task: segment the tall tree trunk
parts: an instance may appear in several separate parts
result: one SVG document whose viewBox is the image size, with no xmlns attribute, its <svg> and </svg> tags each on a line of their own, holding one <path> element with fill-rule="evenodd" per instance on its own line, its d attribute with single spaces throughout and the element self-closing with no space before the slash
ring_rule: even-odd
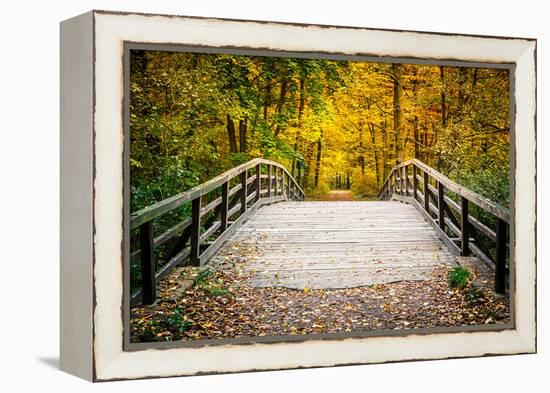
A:
<svg viewBox="0 0 550 393">
<path fill-rule="evenodd" d="M 263 111 L 263 117 L 265 122 L 267 122 L 268 113 L 268 109 L 271 104 L 271 81 L 268 81 L 268 82 L 265 88 L 265 93 Z"/>
<path fill-rule="evenodd" d="M 288 82 L 285 78 L 281 83 L 280 94 L 279 100 L 277 105 L 276 108 L 276 113 L 280 114 L 281 113 L 283 108 L 286 95 Z M 281 130 L 281 126 L 279 122 L 275 128 L 274 136 L 277 137 Z"/>
<path fill-rule="evenodd" d="M 415 112 L 413 120 L 413 127 L 414 149 L 414 158 L 420 159 L 419 144 L 418 116 L 417 112 L 417 108 L 415 108 Z M 418 78 L 417 80 L 418 72 L 418 68 L 414 67 L 412 84 L 413 98 L 415 105 L 418 101 Z"/>
<path fill-rule="evenodd" d="M 402 125 L 403 121 L 403 112 L 401 107 L 403 91 L 402 80 L 402 64 L 392 64 L 393 76 L 393 127 L 395 142 L 394 140 L 395 148 L 395 153 L 396 165 L 404 161 L 404 149 Z"/>
<path fill-rule="evenodd" d="M 298 117 L 298 121 L 296 129 L 295 141 L 294 146 L 294 151 L 295 155 L 292 162 L 292 168 L 291 172 L 293 177 L 294 177 L 296 166 L 296 153 L 297 153 L 300 134 L 302 123 L 303 113 L 305 106 L 305 78 L 303 75 L 300 80 L 299 97 Z"/>
<path fill-rule="evenodd" d="M 322 136 L 323 134 L 321 129 L 321 134 L 318 140 L 317 145 L 317 153 L 315 171 L 314 184 L 314 188 L 317 188 L 319 181 L 320 170 L 321 160 L 322 140 Z"/>
<path fill-rule="evenodd" d="M 229 114 L 227 114 L 227 125 L 228 137 L 229 141 L 230 153 L 238 153 L 236 138 L 234 123 Z"/>
<path fill-rule="evenodd" d="M 392 167 L 391 160 L 391 153 L 392 149 L 391 142 L 387 142 L 393 140 L 388 135 L 389 133 L 387 132 L 386 125 L 385 121 L 380 123 L 380 127 L 382 136 L 383 154 L 383 172 L 384 170 L 383 176 L 384 180 L 388 175 Z"/>
<path fill-rule="evenodd" d="M 379 157 L 378 148 L 376 144 L 376 137 L 374 124 L 370 123 L 369 122 L 368 127 L 370 133 L 373 149 L 374 162 L 376 175 L 377 185 L 377 189 L 380 189 L 381 184 L 380 178 Z M 362 173 L 364 174 L 364 166 L 362 169 Z"/>
<path fill-rule="evenodd" d="M 445 81 L 445 70 L 444 66 L 439 66 L 440 71 L 441 91 L 441 123 L 443 128 L 445 129 L 447 125 L 447 109 L 446 102 Z"/>
<path fill-rule="evenodd" d="M 239 134 L 240 152 L 244 154 L 247 150 L 247 123 L 246 119 L 244 120 L 239 120 Z"/>
</svg>

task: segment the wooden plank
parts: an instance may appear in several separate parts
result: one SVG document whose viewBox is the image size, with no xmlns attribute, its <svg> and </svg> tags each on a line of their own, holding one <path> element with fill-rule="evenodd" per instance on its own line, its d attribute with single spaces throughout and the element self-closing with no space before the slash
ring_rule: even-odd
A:
<svg viewBox="0 0 550 393">
<path fill-rule="evenodd" d="M 143 292 L 142 299 L 144 304 L 153 304 L 156 299 L 155 261 L 154 246 L 153 240 L 154 238 L 154 234 L 153 223 L 150 221 L 143 224 L 140 228 L 140 238 L 141 260 L 141 287 Z"/>
<path fill-rule="evenodd" d="M 216 221 L 200 236 L 200 244 L 202 244 L 221 227 L 221 223 L 220 221 Z"/>
<path fill-rule="evenodd" d="M 217 198 L 201 208 L 201 216 L 203 216 L 214 209 L 221 204 L 223 198 L 219 197 Z"/>
<path fill-rule="evenodd" d="M 455 193 L 466 198 L 466 199 L 499 218 L 508 223 L 510 222 L 510 210 L 500 206 L 476 193 L 461 186 L 434 169 L 430 167 L 418 160 L 414 159 L 413 163 L 425 172 L 437 180 L 437 182 L 443 184 L 446 188 Z"/>
<path fill-rule="evenodd" d="M 468 201 L 465 197 L 461 197 L 461 255 L 466 256 L 470 254 L 469 245 L 469 222 L 468 218 L 469 214 L 469 208 Z"/>
<path fill-rule="evenodd" d="M 256 173 L 255 192 L 255 200 L 257 201 L 260 199 L 261 195 L 261 164 L 258 163 L 256 166 Z"/>
<path fill-rule="evenodd" d="M 173 196 L 162 201 L 158 202 L 131 214 L 131 222 L 130 229 L 136 228 L 145 222 L 149 221 L 166 213 L 198 197 L 206 194 L 220 186 L 225 182 L 240 174 L 258 163 L 260 159 L 254 159 L 246 163 L 240 165 L 212 179 L 185 192 Z"/>
<path fill-rule="evenodd" d="M 221 232 L 225 231 L 227 228 L 228 224 L 229 196 L 229 182 L 225 182 L 222 186 L 222 195 L 221 199 L 222 199 L 221 205 L 220 216 L 220 221 L 221 225 L 220 226 Z"/>
<path fill-rule="evenodd" d="M 497 239 L 496 244 L 495 279 L 495 292 L 500 294 L 504 294 L 506 290 L 506 283 L 505 279 L 506 271 L 506 252 L 507 230 L 507 224 L 503 219 L 497 219 L 496 232 Z"/>
<path fill-rule="evenodd" d="M 245 171 L 240 174 L 241 179 L 241 191 L 240 195 L 241 207 L 241 214 L 245 212 L 247 208 L 247 171 Z"/>
<path fill-rule="evenodd" d="M 201 217 L 200 213 L 201 207 L 201 198 L 200 196 L 192 201 L 192 218 L 191 233 L 190 237 L 191 243 L 190 264 L 194 266 L 199 266 L 200 241 L 200 237 Z"/>
<path fill-rule="evenodd" d="M 423 179 L 424 193 L 423 191 L 424 199 L 424 210 L 429 213 L 429 182 L 428 173 L 424 171 L 423 174 Z"/>
<path fill-rule="evenodd" d="M 296 288 L 324 286 L 333 287 L 344 287 L 364 285 L 405 279 L 425 279 L 435 266 L 455 263 L 454 257 L 441 240 L 430 223 L 426 223 L 413 206 L 395 202 L 288 202 L 259 208 L 219 251 L 212 263 L 221 263 L 236 253 L 233 247 L 252 247 L 258 251 L 239 260 L 248 269 L 253 269 L 253 282 L 259 286 L 283 285 Z M 275 275 L 282 279 L 277 282 Z"/>
<path fill-rule="evenodd" d="M 271 196 L 272 188 L 272 165 L 267 165 L 268 176 L 267 191 L 267 197 L 269 197 Z"/>
</svg>

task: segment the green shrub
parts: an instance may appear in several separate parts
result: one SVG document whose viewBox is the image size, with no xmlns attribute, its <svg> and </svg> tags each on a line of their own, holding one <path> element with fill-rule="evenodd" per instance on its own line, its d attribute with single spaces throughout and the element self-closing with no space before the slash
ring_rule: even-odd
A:
<svg viewBox="0 0 550 393">
<path fill-rule="evenodd" d="M 451 288 L 464 289 L 468 285 L 471 274 L 469 270 L 463 267 L 459 266 L 453 269 L 448 275 L 447 280 Z"/>
</svg>

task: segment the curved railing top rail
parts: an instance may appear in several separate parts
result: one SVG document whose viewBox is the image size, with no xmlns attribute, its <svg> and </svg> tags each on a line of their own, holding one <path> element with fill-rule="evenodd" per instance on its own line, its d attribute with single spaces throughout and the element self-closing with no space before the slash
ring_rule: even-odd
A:
<svg viewBox="0 0 550 393">
<path fill-rule="evenodd" d="M 229 170 L 206 182 L 199 185 L 187 191 L 180 193 L 151 205 L 138 211 L 131 213 L 130 220 L 130 229 L 132 230 L 147 222 L 165 214 L 182 205 L 200 196 L 207 194 L 245 171 L 251 169 L 260 164 L 275 166 L 281 169 L 291 178 L 293 177 L 284 166 L 274 161 L 261 158 L 256 158 Z M 294 182 L 295 187 L 302 195 L 306 195 L 296 182 Z"/>
<path fill-rule="evenodd" d="M 504 207 L 499 205 L 488 199 L 460 185 L 433 168 L 429 166 L 417 159 L 413 159 L 404 162 L 393 167 L 392 170 L 386 179 L 381 189 L 380 195 L 384 190 L 387 183 L 391 177 L 393 172 L 405 166 L 413 165 L 417 167 L 428 174 L 437 181 L 445 186 L 449 190 L 465 198 L 509 224 L 510 222 L 510 210 Z"/>
</svg>

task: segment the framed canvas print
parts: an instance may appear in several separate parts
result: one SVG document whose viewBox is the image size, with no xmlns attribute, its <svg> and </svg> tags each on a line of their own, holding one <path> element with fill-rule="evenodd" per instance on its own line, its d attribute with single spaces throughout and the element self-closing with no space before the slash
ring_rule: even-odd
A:
<svg viewBox="0 0 550 393">
<path fill-rule="evenodd" d="M 528 39 L 159 15 L 93 11 L 61 23 L 61 369 L 86 379 L 97 381 L 435 359 L 532 353 L 536 351 L 536 128 L 536 40 Z"/>
</svg>

